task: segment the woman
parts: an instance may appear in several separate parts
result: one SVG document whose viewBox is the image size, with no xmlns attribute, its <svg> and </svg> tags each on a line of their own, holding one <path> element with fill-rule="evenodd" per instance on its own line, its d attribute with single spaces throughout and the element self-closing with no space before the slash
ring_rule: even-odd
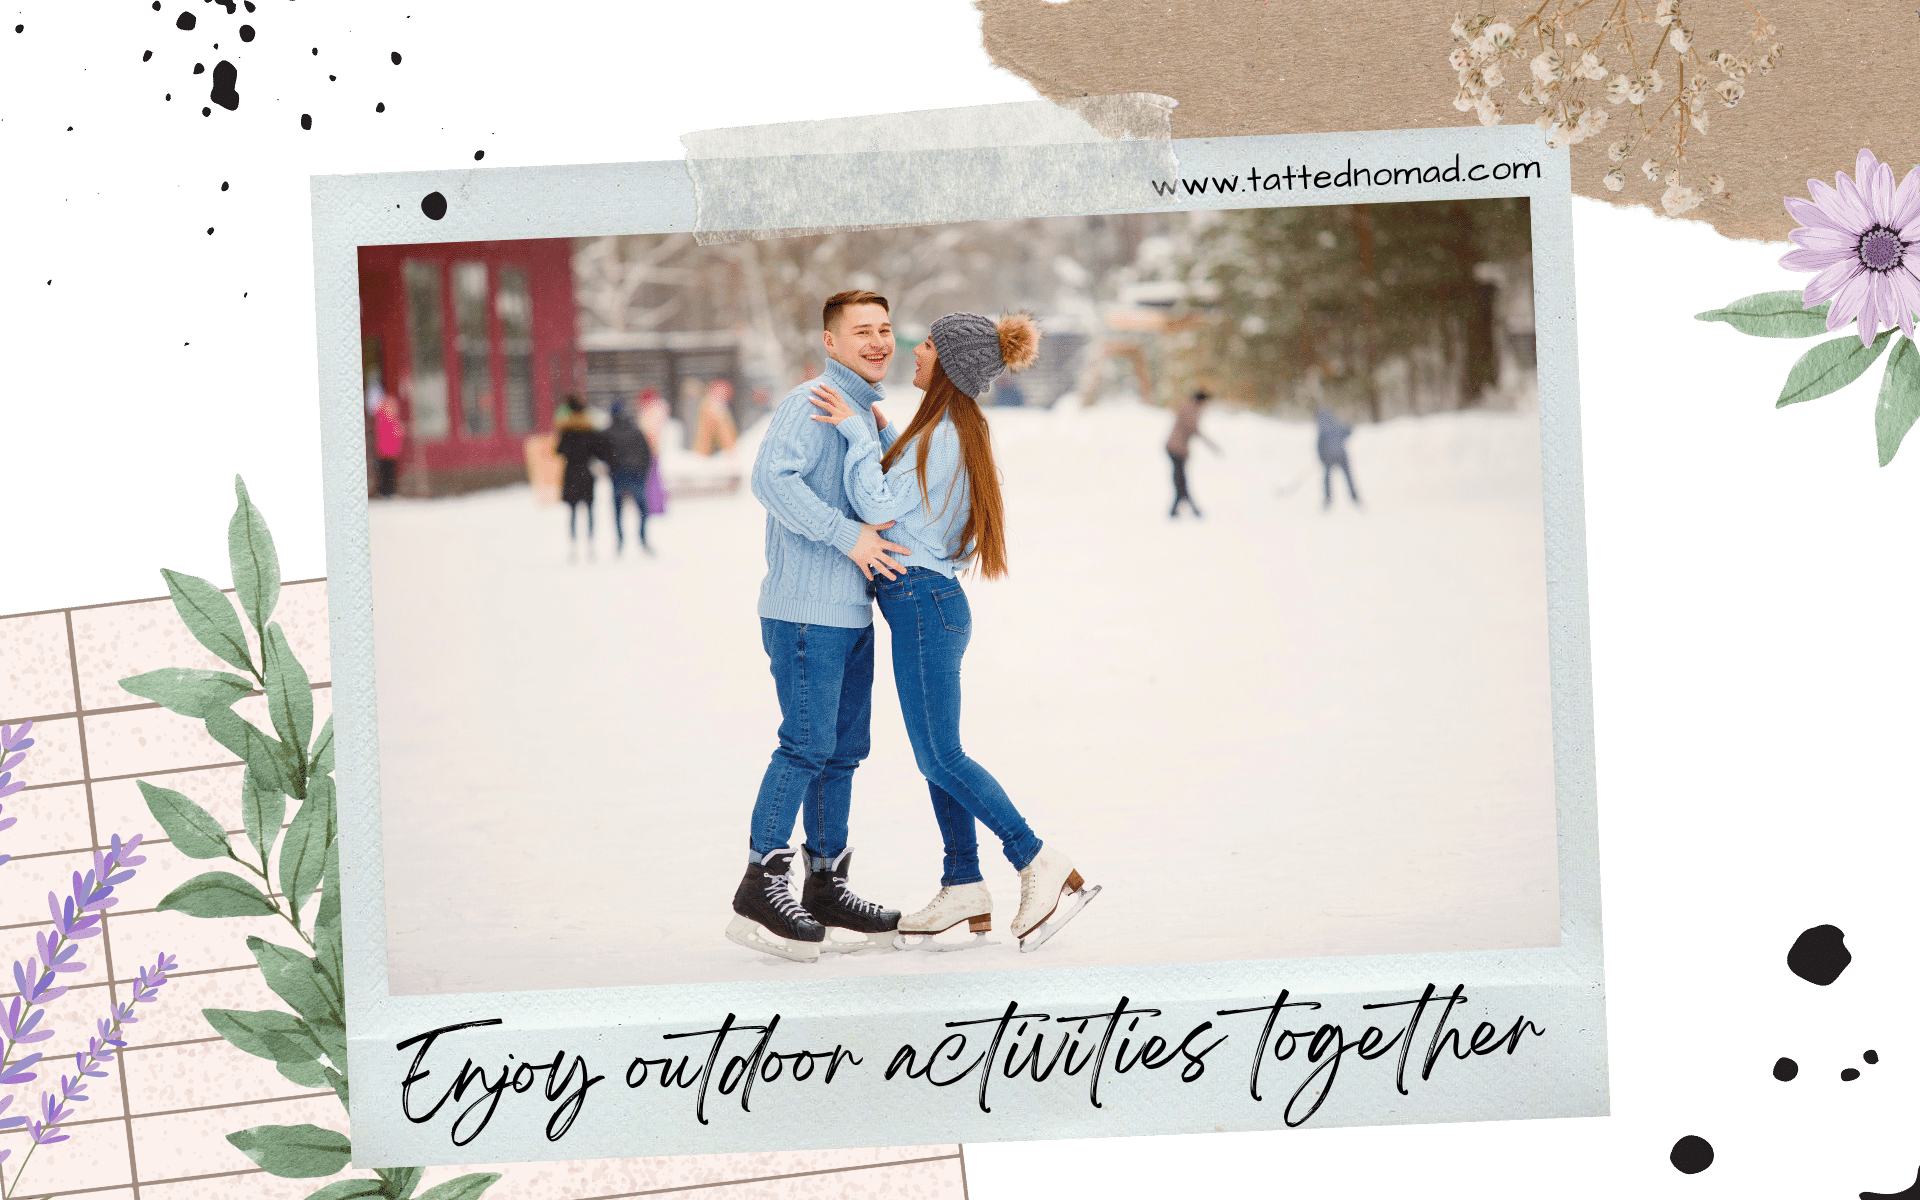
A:
<svg viewBox="0 0 1920 1200">
<path fill-rule="evenodd" d="M 902 934 L 930 935 L 918 943 L 933 950 L 931 936 L 966 921 L 978 942 L 991 927 L 991 899 L 979 869 L 975 822 L 982 822 L 998 837 L 1021 882 L 1021 902 L 1012 928 L 1024 952 L 1046 940 L 1100 890 L 1086 887 L 1067 856 L 1035 835 L 1000 785 L 962 750 L 959 734 L 961 660 L 970 637 L 970 612 L 956 571 L 971 567 L 990 580 L 1006 574 L 1002 503 L 987 423 L 976 400 L 1004 369 L 1022 370 L 1036 359 L 1040 331 L 1024 314 L 999 319 L 958 312 L 933 321 L 928 339 L 916 347 L 914 382 L 925 394 L 913 419 L 886 454 L 843 397 L 825 383 L 814 388 L 817 419 L 835 424 L 847 441 L 846 490 L 862 521 L 872 524 L 894 523 L 887 536 L 909 548 L 911 565 L 894 579 L 874 579 L 877 602 L 890 628 L 897 691 L 917 763 L 927 779 L 946 853 L 941 890 L 927 906 L 898 922 Z"/>
<path fill-rule="evenodd" d="M 593 505 L 595 486 L 592 464 L 596 458 L 605 460 L 606 450 L 601 434 L 596 431 L 582 401 L 575 395 L 568 395 L 555 421 L 555 428 L 558 433 L 556 451 L 565 461 L 561 498 L 569 507 L 570 550 L 578 540 L 577 518 L 580 504 L 586 505 L 589 556 L 592 556 L 594 527 Z"/>
</svg>

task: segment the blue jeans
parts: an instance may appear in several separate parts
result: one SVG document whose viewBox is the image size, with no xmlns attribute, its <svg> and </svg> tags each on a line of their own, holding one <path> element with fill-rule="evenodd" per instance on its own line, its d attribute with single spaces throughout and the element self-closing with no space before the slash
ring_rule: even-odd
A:
<svg viewBox="0 0 1920 1200">
<path fill-rule="evenodd" d="M 835 858 L 846 848 L 852 772 L 869 753 L 874 631 L 761 618 L 763 645 L 768 655 L 782 713 L 779 740 L 755 801 L 749 846 L 756 859 L 789 844 L 796 815 L 804 812 L 805 849 L 817 861 Z"/>
<path fill-rule="evenodd" d="M 875 578 L 876 599 L 890 629 L 896 687 L 907 731 L 917 764 L 928 781 L 932 803 L 945 848 L 943 887 L 981 881 L 975 822 L 983 823 L 1001 841 L 1003 852 L 1016 870 L 1024 869 L 1042 846 L 999 783 L 963 750 L 959 736 L 961 660 L 970 639 L 970 609 L 960 582 L 924 568 L 911 568 L 893 581 Z"/>
<path fill-rule="evenodd" d="M 611 474 L 613 517 L 616 536 L 616 549 L 622 547 L 624 542 L 624 532 L 622 524 L 622 511 L 626 498 L 631 497 L 638 514 L 637 540 L 642 546 L 646 546 L 646 530 L 647 512 L 645 496 L 645 474 L 620 472 Z"/>
</svg>

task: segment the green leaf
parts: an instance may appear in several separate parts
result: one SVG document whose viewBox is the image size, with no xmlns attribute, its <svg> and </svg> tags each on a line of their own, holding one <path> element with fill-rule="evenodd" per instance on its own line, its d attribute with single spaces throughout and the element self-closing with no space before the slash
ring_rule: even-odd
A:
<svg viewBox="0 0 1920 1200">
<path fill-rule="evenodd" d="M 364 1200 L 375 1197 L 387 1197 L 391 1195 L 382 1179 L 356 1177 L 337 1181 L 326 1185 L 308 1196 L 304 1200 Z"/>
<path fill-rule="evenodd" d="M 1823 396 L 1838 390 L 1860 376 L 1885 349 L 1894 331 L 1884 331 L 1870 346 L 1863 346 L 1856 335 L 1847 335 L 1816 345 L 1795 363 L 1776 403 L 1777 408 Z"/>
<path fill-rule="evenodd" d="M 208 1008 L 202 1010 L 203 1015 L 223 1038 L 245 1052 L 277 1062 L 314 1063 L 325 1051 L 305 1021 L 292 1014 L 276 1010 L 248 1011 Z"/>
<path fill-rule="evenodd" d="M 258 784 L 253 770 L 249 768 L 244 772 L 241 792 L 243 823 L 250 841 L 260 858 L 262 872 L 267 869 L 285 817 L 285 796 L 271 787 L 263 787 Z"/>
<path fill-rule="evenodd" d="M 265 981 L 272 991 L 291 1006 L 298 1015 L 316 1027 L 323 1022 L 339 1025 L 343 1023 L 344 1015 L 322 986 L 316 960 L 295 950 L 250 935 L 245 941 L 260 967 Z"/>
<path fill-rule="evenodd" d="M 1890 358 L 1885 371 L 1875 412 L 1875 425 L 1881 466 L 1889 465 L 1904 437 L 1920 416 L 1920 353 L 1912 339 L 1903 339 Z"/>
<path fill-rule="evenodd" d="M 333 716 L 329 714 L 315 740 L 310 754 L 308 771 L 310 776 L 329 774 L 333 771 L 335 762 Z"/>
<path fill-rule="evenodd" d="M 265 687 L 270 718 L 283 746 L 290 752 L 303 756 L 313 734 L 313 698 L 309 676 L 293 653 L 280 625 L 273 623 L 268 626 L 262 639 Z M 303 760 L 295 766 L 302 775 L 306 772 Z"/>
<path fill-rule="evenodd" d="M 171 711 L 195 718 L 204 718 L 212 712 L 227 708 L 253 691 L 251 680 L 226 672 L 199 669 L 163 668 L 120 680 L 120 687 L 131 694 L 157 702 Z"/>
<path fill-rule="evenodd" d="M 304 780 L 296 780 L 291 771 L 285 747 L 246 720 L 229 710 L 220 710 L 204 718 L 209 735 L 245 762 L 254 773 L 257 785 L 275 788 L 284 794 L 300 797 L 304 792 Z"/>
<path fill-rule="evenodd" d="M 181 793 L 142 781 L 137 782 L 150 811 L 176 847 L 184 854 L 195 859 L 231 857 L 231 851 L 226 835 L 219 822 L 192 800 Z"/>
<path fill-rule="evenodd" d="M 253 667 L 244 629 L 233 607 L 224 594 L 207 581 L 199 577 L 163 569 L 162 574 L 178 614 L 188 629 L 203 646 L 222 660 L 251 674 Z"/>
<path fill-rule="evenodd" d="M 224 871 L 210 871 L 188 880 L 169 892 L 157 906 L 157 911 L 179 911 L 193 917 L 208 918 L 272 915 L 278 911 L 271 900 L 245 879 Z"/>
<path fill-rule="evenodd" d="M 1803 307 L 1802 291 L 1787 290 L 1757 294 L 1740 299 L 1722 308 L 1697 314 L 1695 320 L 1726 322 L 1741 332 L 1754 336 L 1781 338 L 1795 338 L 1815 336 L 1827 332 L 1826 321 L 1828 307 L 1825 303 L 1808 310 Z"/>
<path fill-rule="evenodd" d="M 384 1194 L 391 1200 L 409 1200 L 425 1171 L 424 1167 L 408 1167 L 406 1168 L 386 1168 L 376 1169 L 376 1174 L 386 1181 L 388 1186 Z"/>
<path fill-rule="evenodd" d="M 333 1087 L 344 1108 L 349 1108 L 349 1090 L 347 1078 L 342 1072 L 327 1067 L 323 1069 L 328 1081 Z"/>
<path fill-rule="evenodd" d="M 481 1195 L 485 1190 L 502 1177 L 500 1173 L 478 1173 L 458 1177 L 440 1184 L 419 1195 L 416 1200 L 470 1200 Z"/>
<path fill-rule="evenodd" d="M 340 884 L 339 845 L 337 837 L 329 846 L 326 864 L 323 877 L 321 902 L 315 920 L 316 928 L 330 928 L 337 948 L 339 940 L 340 918 Z M 343 979 L 343 975 L 336 973 L 336 979 Z"/>
<path fill-rule="evenodd" d="M 329 923 L 316 921 L 314 931 L 316 975 L 317 984 L 325 994 L 330 1005 L 345 1018 L 342 941 L 338 920 Z M 331 857 L 337 850 L 330 850 Z"/>
<path fill-rule="evenodd" d="M 314 781 L 307 798 L 290 822 L 280 854 L 278 877 L 281 891 L 287 896 L 297 917 L 320 884 L 325 870 L 327 851 L 334 821 L 332 779 L 323 777 Z"/>
<path fill-rule="evenodd" d="M 283 1077 L 300 1086 L 310 1088 L 324 1088 L 330 1086 L 324 1066 L 317 1060 L 301 1062 L 284 1062 L 276 1064 L 276 1068 Z"/>
<path fill-rule="evenodd" d="M 228 1134 L 227 1140 L 270 1174 L 287 1178 L 309 1178 L 331 1175 L 347 1167 L 351 1149 L 348 1138 L 336 1132 L 308 1124 L 295 1126 L 260 1126 Z"/>
<path fill-rule="evenodd" d="M 263 517 L 251 502 L 242 478 L 235 476 L 237 507 L 228 527 L 229 552 L 236 593 L 241 606 L 257 632 L 263 633 L 277 604 L 280 587 L 280 568 L 273 542 Z"/>
</svg>

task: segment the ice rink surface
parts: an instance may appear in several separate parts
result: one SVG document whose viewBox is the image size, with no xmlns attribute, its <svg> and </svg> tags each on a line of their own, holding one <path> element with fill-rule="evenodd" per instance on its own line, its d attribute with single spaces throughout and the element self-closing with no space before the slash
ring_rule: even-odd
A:
<svg viewBox="0 0 1920 1200">
<path fill-rule="evenodd" d="M 1205 519 L 1168 519 L 1167 411 L 1116 399 L 1089 408 L 989 409 L 1006 498 L 1011 576 L 967 587 L 976 624 L 966 661 L 963 735 L 969 753 L 998 777 L 1039 835 L 1067 852 L 1102 895 L 1045 947 L 1022 956 L 1007 930 L 1019 900 L 1017 875 L 982 828 L 982 857 L 1000 944 L 959 954 L 881 953 L 794 964 L 758 956 L 722 936 L 746 858 L 748 816 L 780 719 L 755 614 L 765 515 L 750 493 L 676 500 L 648 529 L 658 556 L 614 555 L 603 482 L 595 558 L 569 561 L 563 507 L 537 505 L 527 487 L 371 507 L 390 988 L 404 994 L 1256 959 L 1557 945 L 1558 917 L 1538 427 L 1533 413 L 1453 412 L 1358 427 L 1348 447 L 1365 509 L 1353 509 L 1337 476 L 1334 509 L 1323 513 L 1311 425 L 1216 408 L 1201 426 L 1225 453 L 1195 445 L 1188 475 Z M 940 842 L 895 702 L 884 622 L 879 622 L 872 755 L 855 776 L 851 831 L 855 891 L 908 912 L 938 889 Z M 750 465 L 757 428 L 744 436 L 738 466 Z"/>
</svg>

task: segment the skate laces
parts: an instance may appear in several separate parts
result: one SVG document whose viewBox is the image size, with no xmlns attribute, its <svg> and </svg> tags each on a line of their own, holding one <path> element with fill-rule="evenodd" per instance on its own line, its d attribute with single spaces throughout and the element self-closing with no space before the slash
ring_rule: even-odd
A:
<svg viewBox="0 0 1920 1200">
<path fill-rule="evenodd" d="M 781 915 L 790 919 L 799 919 L 812 920 L 792 894 L 788 878 L 784 875 L 775 875 L 770 873 L 765 876 L 767 898 Z"/>
<path fill-rule="evenodd" d="M 861 915 L 876 915 L 882 911 L 879 905 L 863 898 L 852 892 L 844 878 L 835 878 L 836 886 L 840 899 Z"/>
</svg>

